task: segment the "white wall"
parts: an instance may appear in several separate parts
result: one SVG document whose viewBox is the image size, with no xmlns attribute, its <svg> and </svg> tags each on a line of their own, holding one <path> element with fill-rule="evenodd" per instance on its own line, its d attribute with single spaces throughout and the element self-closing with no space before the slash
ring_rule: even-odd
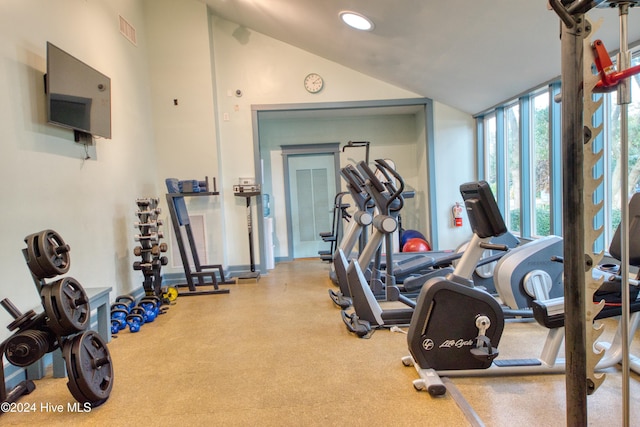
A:
<svg viewBox="0 0 640 427">
<path fill-rule="evenodd" d="M 299 49 L 214 16 L 212 21 L 217 93 L 217 117 L 219 125 L 221 165 L 220 173 L 224 184 L 225 224 L 228 233 L 225 242 L 229 263 L 233 265 L 247 264 L 248 243 L 241 236 L 246 236 L 246 224 L 244 200 L 235 198 L 230 190 L 239 177 L 254 176 L 253 140 L 251 114 L 251 105 L 331 102 L 407 98 L 417 98 L 416 94 L 400 89 Z M 320 73 L 325 81 L 325 88 L 319 93 L 314 95 L 307 93 L 303 86 L 303 79 L 310 72 Z M 243 92 L 242 98 L 233 94 L 238 88 Z"/>
<path fill-rule="evenodd" d="M 162 195 L 166 193 L 165 179 L 170 178 L 203 180 L 207 175 L 211 186 L 213 176 L 218 179 L 217 185 L 221 187 L 218 165 L 219 161 L 215 119 L 213 75 L 209 37 L 209 20 L 206 6 L 199 1 L 143 0 L 149 45 L 150 80 L 152 89 L 151 107 L 153 112 L 157 158 L 156 167 L 149 172 L 156 174 L 157 184 Z M 190 215 L 203 214 L 206 222 L 209 262 L 226 264 L 226 252 L 223 245 L 224 215 L 221 196 L 186 198 Z M 173 269 L 170 262 L 163 270 L 168 273 L 183 272 L 182 268 Z M 179 260 L 179 253 L 170 253 L 169 256 Z M 170 223 L 168 216 L 166 223 Z"/>
<path fill-rule="evenodd" d="M 0 2 L 0 103 L 0 178 L 3 183 L 3 200 L 0 223 L 0 264 L 3 272 L 0 282 L 0 298 L 9 298 L 23 311 L 39 305 L 39 298 L 22 254 L 24 236 L 48 228 L 56 230 L 71 247 L 71 267 L 68 275 L 74 277 L 85 287 L 112 286 L 116 295 L 142 286 L 142 275 L 132 270 L 136 197 L 157 195 L 154 171 L 156 162 L 150 111 L 150 96 L 143 14 L 139 2 L 124 0 L 58 0 L 54 2 L 35 0 L 14 0 Z M 83 146 L 74 142 L 72 131 L 46 124 L 45 100 L 43 76 L 46 70 L 46 41 L 50 41 L 110 77 L 112 81 L 112 140 L 99 140 L 89 149 L 90 159 L 86 160 Z M 122 15 L 138 29 L 137 48 L 119 33 L 118 13 Z M 10 316 L 0 309 L 0 325 L 9 324 Z M 0 338 L 9 334 L 3 327 Z"/>
<path fill-rule="evenodd" d="M 475 123 L 472 117 L 455 109 L 440 103 L 434 103 L 436 200 L 437 211 L 433 213 L 438 219 L 439 249 L 455 248 L 472 236 L 468 220 L 464 215 L 463 227 L 457 228 L 453 226 L 451 210 L 456 201 L 462 203 L 459 188 L 462 183 L 473 181 L 477 177 L 475 162 Z"/>
</svg>

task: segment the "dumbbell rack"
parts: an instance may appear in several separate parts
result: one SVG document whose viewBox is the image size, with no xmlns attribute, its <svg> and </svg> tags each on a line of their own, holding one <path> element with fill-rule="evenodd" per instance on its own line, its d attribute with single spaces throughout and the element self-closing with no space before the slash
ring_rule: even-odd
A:
<svg viewBox="0 0 640 427">
<path fill-rule="evenodd" d="M 84 404 L 89 404 L 93 407 L 99 406 L 107 400 L 113 385 L 113 368 L 110 354 L 105 342 L 99 334 L 94 331 L 86 330 L 89 325 L 91 311 L 88 298 L 82 286 L 74 278 L 66 277 L 47 283 L 45 279 L 49 279 L 66 273 L 70 267 L 69 247 L 54 230 L 45 230 L 25 237 L 27 248 L 22 251 L 30 270 L 44 310 L 37 316 L 34 309 L 22 314 L 8 298 L 3 299 L 0 304 L 15 319 L 6 327 L 14 333 L 0 344 L 0 358 L 3 353 L 8 362 L 16 366 L 25 368 L 37 362 L 46 354 L 60 349 L 65 360 L 68 379 L 68 389 L 76 400 Z M 36 387 L 32 380 L 24 380 L 7 393 L 4 372 L 4 364 L 0 364 L 0 401 L 8 403 L 16 402 L 22 395 L 31 393 Z"/>
<path fill-rule="evenodd" d="M 161 281 L 161 267 L 167 264 L 168 260 L 167 257 L 161 254 L 167 252 L 167 244 L 159 241 L 163 238 L 163 232 L 159 229 L 163 224 L 161 219 L 157 218 L 161 212 L 158 198 L 140 198 L 135 201 L 138 207 L 137 213 L 138 221 L 133 225 L 139 230 L 139 234 L 135 234 L 135 240 L 140 244 L 134 248 L 134 255 L 141 257 L 142 260 L 133 262 L 133 269 L 142 271 L 144 277 L 143 286 L 146 295 L 152 295 L 158 297 L 163 297 Z"/>
</svg>

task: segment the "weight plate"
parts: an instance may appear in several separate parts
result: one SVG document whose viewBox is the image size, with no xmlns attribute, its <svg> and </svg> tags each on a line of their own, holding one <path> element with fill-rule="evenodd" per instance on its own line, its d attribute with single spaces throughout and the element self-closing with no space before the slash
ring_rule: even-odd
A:
<svg viewBox="0 0 640 427">
<path fill-rule="evenodd" d="M 166 291 L 163 296 L 170 301 L 175 301 L 178 297 L 178 290 L 174 287 L 168 287 L 166 290 Z"/>
<path fill-rule="evenodd" d="M 27 252 L 27 263 L 28 267 L 34 276 L 39 279 L 46 277 L 45 271 L 41 268 L 39 262 L 38 264 L 36 253 L 37 251 L 35 242 L 38 237 L 39 233 L 38 233 L 27 236 L 25 239 L 25 243 L 27 244 L 26 254 Z"/>
<path fill-rule="evenodd" d="M 90 309 L 89 300 L 82 286 L 75 279 L 67 277 L 41 287 L 41 297 L 43 306 L 48 319 L 48 327 L 56 334 L 62 336 L 70 335 L 85 330 L 88 325 L 90 314 Z"/>
<path fill-rule="evenodd" d="M 24 367 L 28 366 L 34 363 L 47 353 L 51 349 L 55 342 L 55 338 L 45 331 L 37 330 L 25 330 L 14 335 L 7 340 L 5 350 L 5 355 L 8 361 L 15 366 Z"/>
<path fill-rule="evenodd" d="M 36 317 L 36 314 L 34 310 L 30 310 L 27 312 L 22 314 L 13 321 L 6 327 L 10 331 L 21 328 Z"/>
<path fill-rule="evenodd" d="M 29 267 L 38 278 L 49 278 L 66 273 L 69 269 L 70 265 L 69 248 L 59 234 L 52 230 L 45 230 L 38 233 L 28 236 L 25 240 L 28 246 L 27 250 L 28 254 L 27 261 Z"/>
<path fill-rule="evenodd" d="M 69 269 L 70 265 L 69 251 L 70 249 L 59 234 L 52 230 L 46 230 L 40 233 L 39 239 L 36 241 L 39 253 L 37 260 L 40 265 L 45 271 L 48 277 L 52 277 L 66 273 Z"/>
<path fill-rule="evenodd" d="M 68 379 L 67 385 L 74 398 L 82 403 L 88 402 L 94 407 L 98 406 L 107 400 L 112 389 L 114 376 L 112 362 L 109 351 L 104 341 L 99 334 L 94 331 L 86 331 L 65 342 L 63 353 L 65 359 Z"/>
</svg>

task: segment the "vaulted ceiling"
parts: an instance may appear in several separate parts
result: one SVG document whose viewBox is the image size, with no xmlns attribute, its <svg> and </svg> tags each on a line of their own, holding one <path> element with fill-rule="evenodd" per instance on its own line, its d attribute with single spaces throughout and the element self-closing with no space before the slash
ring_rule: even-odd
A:
<svg viewBox="0 0 640 427">
<path fill-rule="evenodd" d="M 544 0 L 328 0 L 202 0 L 218 16 L 378 79 L 472 114 L 478 113 L 559 76 L 560 72 L 560 21 Z M 589 11 L 589 17 L 594 22 L 603 17 L 601 28 L 592 34 L 591 39 L 602 39 L 610 53 L 619 48 L 619 19 L 617 9 L 602 8 Z M 352 10 L 368 16 L 376 26 L 372 32 L 364 32 L 350 29 L 339 20 L 339 11 Z M 630 43 L 640 40 L 640 10 L 631 8 L 628 21 Z"/>
</svg>

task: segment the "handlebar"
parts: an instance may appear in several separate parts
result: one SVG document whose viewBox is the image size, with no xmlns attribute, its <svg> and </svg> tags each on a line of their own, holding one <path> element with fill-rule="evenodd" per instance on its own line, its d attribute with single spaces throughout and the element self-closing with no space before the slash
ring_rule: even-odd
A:
<svg viewBox="0 0 640 427">
<path fill-rule="evenodd" d="M 357 170 L 352 165 L 348 165 L 341 170 L 340 173 L 347 183 L 347 186 L 355 202 L 360 210 L 366 210 L 370 204 L 371 196 L 365 189 L 365 183 L 363 178 Z"/>
<path fill-rule="evenodd" d="M 369 165 L 362 161 L 358 163 L 358 169 L 366 176 L 367 182 L 372 188 L 374 192 L 373 196 L 379 206 L 385 211 L 392 211 L 396 212 L 402 208 L 404 204 L 402 194 L 404 190 L 404 181 L 400 175 L 385 160 L 379 159 L 374 162 L 376 162 L 377 170 L 384 176 L 386 180 L 384 184 L 380 181 L 377 174 L 373 172 Z M 390 174 L 401 184 L 397 189 L 394 184 Z M 382 195 L 387 191 L 388 195 Z M 397 200 L 398 201 L 394 206 L 393 203 Z"/>
</svg>

